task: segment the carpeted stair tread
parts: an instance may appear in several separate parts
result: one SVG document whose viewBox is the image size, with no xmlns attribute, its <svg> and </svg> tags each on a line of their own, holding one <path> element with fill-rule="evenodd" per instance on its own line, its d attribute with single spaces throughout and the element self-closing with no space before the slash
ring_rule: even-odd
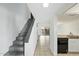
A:
<svg viewBox="0 0 79 59">
<path fill-rule="evenodd" d="M 23 51 L 23 46 L 10 46 L 9 51 Z"/>
<path fill-rule="evenodd" d="M 15 45 L 23 45 L 23 41 L 19 40 L 16 40 L 12 43 Z"/>
<path fill-rule="evenodd" d="M 19 52 L 9 51 L 3 56 L 24 56 L 23 52 Z"/>
</svg>

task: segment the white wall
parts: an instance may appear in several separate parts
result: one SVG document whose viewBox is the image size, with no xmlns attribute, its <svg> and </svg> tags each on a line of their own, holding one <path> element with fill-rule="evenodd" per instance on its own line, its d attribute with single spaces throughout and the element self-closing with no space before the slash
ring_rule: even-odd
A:
<svg viewBox="0 0 79 59">
<path fill-rule="evenodd" d="M 35 51 L 36 46 L 38 38 L 37 37 L 37 21 L 35 20 L 31 33 L 28 44 L 26 41 L 25 46 L 25 56 L 33 56 Z"/>
<path fill-rule="evenodd" d="M 55 55 L 57 55 L 57 18 L 55 14 L 54 16 L 53 14 L 52 19 L 50 19 L 50 48 L 51 52 Z"/>
<path fill-rule="evenodd" d="M 58 4 L 54 3 L 56 4 L 51 4 L 50 13 L 50 48 L 51 52 L 55 55 L 57 55 L 57 28 L 58 28 L 57 24 L 58 20 L 58 16 L 57 18 L 58 13 L 60 13 L 60 9 L 61 9 L 66 5 L 62 4 Z"/>
<path fill-rule="evenodd" d="M 0 55 L 4 55 L 9 49 L 9 48 L 12 44 L 13 42 L 16 38 L 16 37 L 18 34 L 22 29 L 24 25 L 28 18 L 29 14 L 30 13 L 26 11 L 29 9 L 25 8 L 28 7 L 24 4 L 0 4 Z M 26 15 L 25 11 L 26 12 L 28 13 Z M 27 16 L 27 17 L 26 18 L 26 16 Z"/>
<path fill-rule="evenodd" d="M 74 21 L 64 23 L 64 21 L 60 26 L 62 27 L 57 29 L 61 30 L 57 33 L 69 34 L 71 32 L 75 35 L 79 35 L 79 20 L 75 20 L 74 18 Z"/>
</svg>

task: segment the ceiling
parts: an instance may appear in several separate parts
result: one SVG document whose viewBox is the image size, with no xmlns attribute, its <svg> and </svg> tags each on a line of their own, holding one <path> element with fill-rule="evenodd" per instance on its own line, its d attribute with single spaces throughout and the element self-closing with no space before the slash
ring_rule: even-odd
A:
<svg viewBox="0 0 79 59">
<path fill-rule="evenodd" d="M 59 22 L 69 22 L 79 20 L 79 4 L 73 4 L 69 9 L 64 12 L 64 14 L 58 16 L 59 20 Z"/>
<path fill-rule="evenodd" d="M 79 15 L 79 4 L 75 4 L 74 6 L 65 12 L 65 14 L 72 15 Z"/>
<path fill-rule="evenodd" d="M 29 8 L 33 14 L 36 20 L 38 20 L 39 24 L 41 24 L 47 26 L 48 25 L 50 21 L 48 20 L 50 19 L 54 16 L 52 15 L 57 15 L 61 21 L 61 18 L 68 17 L 66 16 L 61 16 L 64 15 L 64 14 L 68 9 L 74 5 L 74 3 L 49 3 L 49 6 L 45 8 L 44 6 L 43 8 L 43 3 L 29 3 L 27 4 Z"/>
</svg>

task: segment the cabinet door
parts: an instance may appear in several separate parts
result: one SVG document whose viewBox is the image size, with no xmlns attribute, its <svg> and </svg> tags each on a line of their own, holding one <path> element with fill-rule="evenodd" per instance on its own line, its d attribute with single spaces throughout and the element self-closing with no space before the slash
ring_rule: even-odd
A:
<svg viewBox="0 0 79 59">
<path fill-rule="evenodd" d="M 79 39 L 69 39 L 69 43 L 68 47 L 69 49 L 68 48 L 69 52 L 79 52 Z"/>
</svg>

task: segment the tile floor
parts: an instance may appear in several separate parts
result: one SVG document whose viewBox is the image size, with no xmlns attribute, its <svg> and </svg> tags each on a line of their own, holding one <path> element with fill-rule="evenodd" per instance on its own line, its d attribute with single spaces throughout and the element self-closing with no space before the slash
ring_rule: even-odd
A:
<svg viewBox="0 0 79 59">
<path fill-rule="evenodd" d="M 49 36 L 40 36 L 40 38 L 37 43 L 37 48 L 36 46 L 35 54 L 33 55 L 38 56 L 53 56 L 53 55 L 49 48 Z"/>
</svg>

